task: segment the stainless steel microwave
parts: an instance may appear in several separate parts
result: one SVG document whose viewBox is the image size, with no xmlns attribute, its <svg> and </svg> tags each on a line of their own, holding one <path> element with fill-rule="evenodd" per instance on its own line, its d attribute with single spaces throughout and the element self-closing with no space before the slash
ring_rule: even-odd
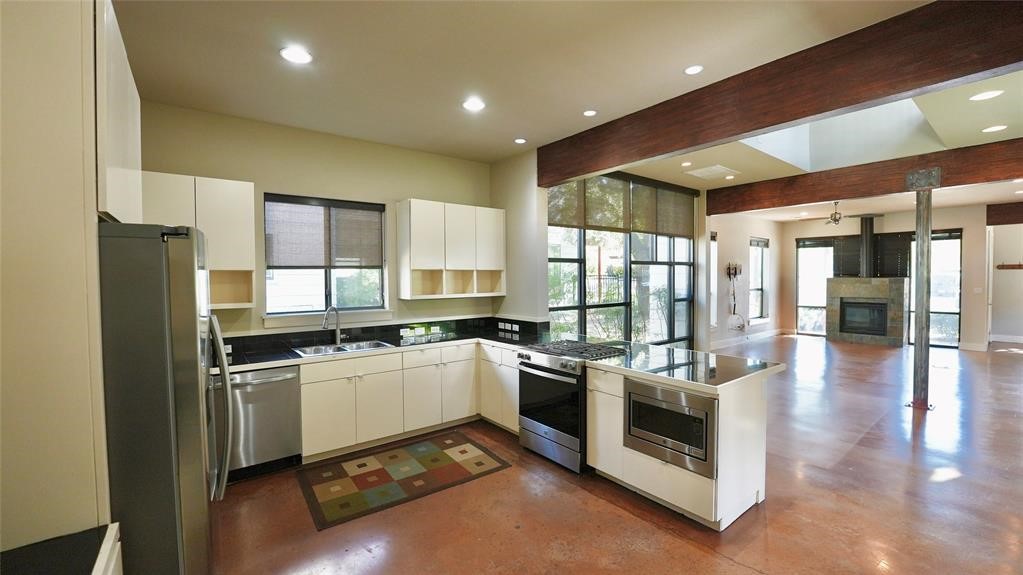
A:
<svg viewBox="0 0 1023 575">
<path fill-rule="evenodd" d="M 624 446 L 710 478 L 716 478 L 716 459 L 717 403 L 716 399 L 677 389 L 649 384 L 625 379 Z"/>
</svg>

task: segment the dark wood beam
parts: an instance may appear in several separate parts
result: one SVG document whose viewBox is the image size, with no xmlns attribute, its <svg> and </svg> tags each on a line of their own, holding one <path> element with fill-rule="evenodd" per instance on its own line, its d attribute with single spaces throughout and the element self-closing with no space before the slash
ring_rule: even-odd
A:
<svg viewBox="0 0 1023 575">
<path fill-rule="evenodd" d="M 1018 202 L 1014 203 L 987 205 L 987 225 L 1000 225 L 1023 224 L 1023 202 Z"/>
<path fill-rule="evenodd" d="M 712 190 L 707 193 L 707 214 L 712 215 L 883 195 L 907 191 L 905 177 L 909 172 L 934 167 L 941 167 L 941 186 L 952 186 L 1004 180 L 1023 176 L 1023 137 L 1005 141 L 817 172 Z"/>
<path fill-rule="evenodd" d="M 539 148 L 537 157 L 539 185 L 546 187 L 574 179 L 621 168 L 633 162 L 700 149 L 776 129 L 987 78 L 1023 68 L 1023 1 L 997 2 L 935 2 L 849 34 L 780 59 Z"/>
</svg>

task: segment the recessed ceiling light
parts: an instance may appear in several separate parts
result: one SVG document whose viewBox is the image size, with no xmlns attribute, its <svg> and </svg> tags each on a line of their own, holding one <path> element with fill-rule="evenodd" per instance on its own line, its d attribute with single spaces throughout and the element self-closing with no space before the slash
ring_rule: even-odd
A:
<svg viewBox="0 0 1023 575">
<path fill-rule="evenodd" d="M 1018 178 L 1011 181 L 1014 183 L 1023 183 L 1023 178 Z"/>
<path fill-rule="evenodd" d="M 1014 192 L 1016 194 L 1023 194 L 1023 190 L 1019 190 Z"/>
<path fill-rule="evenodd" d="M 528 141 L 524 138 L 516 138 L 515 140 L 514 138 L 514 143 L 519 144 L 524 144 Z"/>
<path fill-rule="evenodd" d="M 290 45 L 280 50 L 280 55 L 285 59 L 290 62 L 298 64 L 309 64 L 312 60 L 312 56 L 303 46 L 297 45 Z"/>
<path fill-rule="evenodd" d="M 724 179 L 728 180 L 732 180 L 736 177 L 733 175 L 728 175 L 724 177 L 726 178 Z"/>
<path fill-rule="evenodd" d="M 598 111 L 594 110 L 584 110 L 583 115 L 587 117 L 592 117 L 596 115 Z"/>
<path fill-rule="evenodd" d="M 1001 131 L 1006 129 L 1008 127 L 1005 125 L 994 125 L 996 126 L 991 126 L 981 130 L 984 133 L 991 133 Z"/>
<path fill-rule="evenodd" d="M 462 107 L 467 110 L 471 112 L 478 112 L 484 109 L 486 106 L 485 102 L 477 96 L 471 96 L 462 103 Z"/>
<path fill-rule="evenodd" d="M 808 212 L 804 211 L 803 211 L 799 213 L 800 216 L 804 216 L 808 215 Z"/>
<path fill-rule="evenodd" d="M 688 161 L 684 162 L 682 162 L 681 165 L 683 167 L 687 167 L 692 166 L 692 162 Z"/>
<path fill-rule="evenodd" d="M 1000 96 L 1005 92 L 1002 90 L 990 90 L 992 91 L 987 91 L 976 94 L 968 99 L 974 101 L 981 101 L 991 99 Z"/>
<path fill-rule="evenodd" d="M 687 75 L 696 75 L 702 72 L 704 68 L 702 65 L 693 65 L 685 68 L 684 73 Z"/>
</svg>

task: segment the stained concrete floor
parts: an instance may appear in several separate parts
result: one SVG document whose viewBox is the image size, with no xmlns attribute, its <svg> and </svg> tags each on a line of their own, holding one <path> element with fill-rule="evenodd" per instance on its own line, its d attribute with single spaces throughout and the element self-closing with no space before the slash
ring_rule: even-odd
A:
<svg viewBox="0 0 1023 575">
<path fill-rule="evenodd" d="M 448 573 L 927 573 L 1023 574 L 1023 344 L 994 345 L 988 353 L 932 349 L 931 413 L 902 407 L 911 395 L 912 350 L 829 343 L 820 338 L 783 336 L 737 346 L 719 352 L 786 362 L 790 368 L 768 382 L 768 470 L 766 502 L 746 512 L 728 530 L 719 534 L 595 475 L 575 475 L 519 447 L 515 436 L 482 421 L 459 428 L 513 465 L 508 469 L 317 533 L 293 473 L 286 471 L 234 484 L 213 511 L 214 563 L 216 573 Z"/>
</svg>

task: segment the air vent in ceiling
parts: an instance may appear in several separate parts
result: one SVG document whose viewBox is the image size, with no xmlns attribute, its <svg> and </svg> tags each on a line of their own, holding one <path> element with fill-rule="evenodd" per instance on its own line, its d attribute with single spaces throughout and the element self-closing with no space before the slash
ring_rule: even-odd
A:
<svg viewBox="0 0 1023 575">
<path fill-rule="evenodd" d="M 707 180 L 718 180 L 730 175 L 737 175 L 741 172 L 719 165 L 715 165 L 684 172 L 687 174 Z"/>
</svg>

